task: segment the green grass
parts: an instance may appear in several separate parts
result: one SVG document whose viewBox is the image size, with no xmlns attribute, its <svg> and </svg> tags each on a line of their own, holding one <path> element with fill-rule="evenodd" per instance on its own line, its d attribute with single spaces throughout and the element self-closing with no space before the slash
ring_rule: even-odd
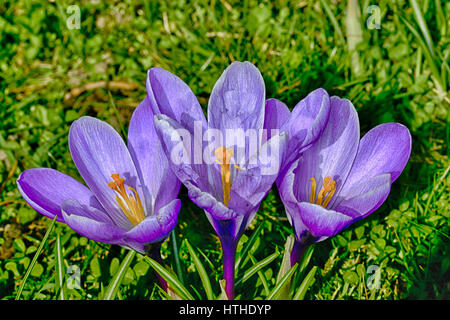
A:
<svg viewBox="0 0 450 320">
<path fill-rule="evenodd" d="M 337 236 L 315 245 L 310 263 L 294 279 L 295 293 L 312 267 L 317 267 L 309 277 L 309 290 L 300 290 L 297 296 L 307 299 L 449 299 L 449 218 L 450 214 L 449 107 L 450 3 L 443 1 L 379 1 L 381 29 L 368 29 L 366 8 L 372 2 L 360 1 L 360 9 L 347 11 L 346 1 L 235 1 L 230 0 L 206 1 L 112 1 L 107 4 L 100 1 L 20 1 L 0 1 L 0 297 L 13 300 L 23 284 L 25 273 L 30 272 L 21 294 L 21 299 L 96 299 L 104 295 L 113 277 L 120 274 L 120 287 L 114 293 L 116 299 L 165 299 L 147 259 L 137 253 L 126 270 L 119 269 L 128 252 L 121 248 L 87 240 L 60 223 L 56 223 L 31 269 L 30 265 L 52 221 L 34 212 L 19 196 L 15 181 L 23 170 L 34 167 L 52 167 L 80 179 L 67 147 L 67 135 L 71 122 L 82 115 L 93 115 L 109 122 L 124 135 L 133 110 L 144 97 L 146 72 L 149 67 L 159 66 L 177 74 L 190 86 L 205 109 L 213 85 L 225 67 L 235 60 L 250 60 L 262 71 L 268 96 L 280 99 L 292 107 L 312 90 L 321 87 L 332 94 L 350 99 L 358 110 L 362 134 L 379 123 L 397 121 L 409 127 L 413 137 L 413 150 L 409 164 L 394 185 L 386 203 L 368 218 L 358 222 Z M 175 233 L 162 245 L 163 261 L 193 298 L 220 297 L 221 257 L 219 242 L 202 211 L 189 201 L 183 188 L 180 194 L 183 206 Z M 252 275 L 236 285 L 237 298 L 264 299 L 273 294 L 286 238 L 293 233 L 275 188 L 263 202 L 256 218 L 244 236 L 238 249 L 244 252 L 236 275 Z M 81 29 L 67 29 L 67 7 L 77 3 L 81 10 Z M 73 280 L 77 272 L 61 274 L 70 266 L 81 275 L 80 289 L 59 288 L 60 276 Z M 370 268 L 379 270 L 380 288 L 373 289 L 366 287 Z"/>
</svg>

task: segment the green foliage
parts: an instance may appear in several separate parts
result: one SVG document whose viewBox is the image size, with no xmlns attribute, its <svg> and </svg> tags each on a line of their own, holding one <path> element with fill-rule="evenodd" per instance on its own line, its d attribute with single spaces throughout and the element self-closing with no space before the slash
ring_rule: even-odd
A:
<svg viewBox="0 0 450 320">
<path fill-rule="evenodd" d="M 118 299 L 170 299 L 161 289 L 153 270 L 160 270 L 172 282 L 177 294 L 196 299 L 220 297 L 222 273 L 220 244 L 203 212 L 190 202 L 184 189 L 179 193 L 183 204 L 178 226 L 162 247 L 163 266 L 138 254 L 126 265 L 127 249 L 89 241 L 58 222 L 49 229 L 49 219 L 37 214 L 21 198 L 15 183 L 21 171 L 34 167 L 51 167 L 80 179 L 67 147 L 67 135 L 72 121 L 83 115 L 92 115 L 108 121 L 124 136 L 133 110 L 145 96 L 146 70 L 157 65 L 173 72 L 188 83 L 205 109 L 213 84 L 232 60 L 248 60 L 256 64 L 264 76 L 268 97 L 278 98 L 292 107 L 312 90 L 321 87 L 333 94 L 350 99 L 358 109 L 362 134 L 379 123 L 395 121 L 408 125 L 413 135 L 413 152 L 408 166 L 393 186 L 388 201 L 368 218 L 356 223 L 336 237 L 318 243 L 285 284 L 290 284 L 289 297 L 295 299 L 448 299 L 449 258 L 448 237 L 450 179 L 448 154 L 450 137 L 448 88 L 450 73 L 448 65 L 450 3 L 443 1 L 379 1 L 381 29 L 368 29 L 367 1 L 360 2 L 361 7 L 348 9 L 346 1 L 236 1 L 151 1 L 127 0 L 118 2 L 80 1 L 81 29 L 68 29 L 66 23 L 70 2 L 63 0 L 53 1 L 3 1 L 0 5 L 0 206 L 0 297 L 4 299 L 96 299 L 106 296 Z M 238 299 L 265 299 L 279 295 L 284 289 L 277 280 L 287 237 L 293 233 L 275 188 L 261 204 L 257 216 L 238 244 L 236 293 Z M 113 279 L 119 279 L 114 287 L 108 287 Z M 350 38 L 355 29 L 358 37 Z"/>
</svg>

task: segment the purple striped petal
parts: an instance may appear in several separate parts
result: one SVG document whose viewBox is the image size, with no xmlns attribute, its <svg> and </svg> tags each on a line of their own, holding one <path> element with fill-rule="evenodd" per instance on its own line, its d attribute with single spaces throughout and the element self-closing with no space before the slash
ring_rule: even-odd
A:
<svg viewBox="0 0 450 320">
<path fill-rule="evenodd" d="M 140 223 L 134 227 L 125 234 L 125 241 L 131 240 L 140 243 L 151 243 L 160 241 L 166 238 L 170 232 L 176 225 L 178 214 L 181 207 L 181 202 L 179 199 L 175 199 L 167 205 L 161 208 L 158 213 L 147 217 Z"/>
<path fill-rule="evenodd" d="M 324 89 L 320 88 L 310 93 L 295 106 L 289 120 L 286 124 L 284 129 L 288 130 L 293 140 L 297 135 L 303 136 L 302 131 L 306 131 L 306 135 L 304 141 L 300 141 L 302 144 L 299 152 L 303 151 L 308 146 L 317 140 L 322 133 L 328 121 L 330 110 L 330 99 L 328 94 Z"/>
<path fill-rule="evenodd" d="M 164 115 L 157 115 L 155 118 L 155 126 L 161 138 L 161 141 L 166 153 L 170 157 L 169 162 L 173 171 L 181 182 L 185 185 L 188 190 L 188 195 L 193 202 L 201 208 L 212 214 L 217 219 L 230 219 L 236 214 L 221 202 L 222 187 L 221 180 L 215 180 L 211 173 L 215 164 L 209 165 L 204 164 L 198 165 L 194 165 L 190 163 L 192 159 L 191 153 L 187 151 L 190 142 L 183 140 L 182 135 L 179 130 L 185 130 L 180 124 Z M 214 190 L 214 194 L 211 193 L 210 189 Z M 184 163 L 183 158 L 188 159 Z"/>
<path fill-rule="evenodd" d="M 297 168 L 299 159 L 288 168 L 286 170 L 281 177 L 281 178 L 276 181 L 280 197 L 284 205 L 288 219 L 291 224 L 298 239 L 300 239 L 300 235 L 305 231 L 307 231 L 306 227 L 303 223 L 298 213 L 298 201 L 293 191 L 296 177 L 295 176 L 295 169 Z"/>
<path fill-rule="evenodd" d="M 280 130 L 285 123 L 290 119 L 290 111 L 288 107 L 282 102 L 276 99 L 273 98 L 266 100 L 265 109 L 264 124 L 264 128 L 267 132 L 266 140 L 269 140 L 272 136 L 271 130 L 276 129 Z M 265 140 L 262 141 L 264 144 Z"/>
<path fill-rule="evenodd" d="M 221 220 L 226 220 L 235 218 L 238 214 L 230 208 L 226 206 L 219 200 L 208 192 L 203 191 L 188 181 L 184 183 L 188 191 L 188 195 L 191 200 L 198 206 L 203 209 L 210 214 L 214 219 Z"/>
<path fill-rule="evenodd" d="M 154 126 L 154 115 L 151 109 L 148 98 L 145 98 L 140 104 L 134 112 L 130 121 L 128 133 L 128 146 L 141 182 L 142 182 L 145 196 L 145 204 L 148 215 L 166 205 L 177 197 L 180 187 L 180 182 L 170 169 L 168 161 Z"/>
<path fill-rule="evenodd" d="M 114 244 L 119 244 L 127 230 L 115 225 L 109 217 L 102 212 L 95 208 L 87 205 L 84 205 L 75 200 L 67 200 L 62 205 L 62 213 L 66 224 L 78 233 L 92 240 L 102 242 Z"/>
<path fill-rule="evenodd" d="M 118 205 L 115 199 L 116 193 L 108 186 L 108 182 L 112 181 L 111 174 L 118 174 L 125 179 L 125 184 L 134 188 L 139 194 L 143 194 L 140 181 L 132 159 L 126 146 L 119 134 L 107 123 L 91 117 L 83 117 L 73 123 L 70 129 L 69 136 L 69 145 L 73 160 L 85 182 L 117 225 L 124 228 L 131 228 L 131 223 L 125 216 Z"/>
<path fill-rule="evenodd" d="M 192 145 L 193 145 L 191 132 L 187 130 L 174 120 L 164 115 L 160 114 L 155 116 L 154 122 L 156 130 L 159 135 L 161 143 L 169 160 L 169 164 L 173 172 L 184 185 L 188 180 L 203 191 L 209 191 L 207 172 L 205 169 L 205 164 L 193 164 L 194 160 Z"/>
<path fill-rule="evenodd" d="M 309 149 L 305 151 L 300 159 L 296 172 L 296 178 L 294 184 L 294 193 L 299 201 L 309 202 L 311 191 L 311 177 L 315 178 L 317 183 L 316 193 L 322 188 L 323 179 L 329 175 L 337 184 L 336 194 L 338 194 L 350 171 L 358 149 L 359 139 L 359 122 L 357 112 L 349 100 L 336 97 L 332 97 L 329 120 L 321 136 Z M 331 207 L 336 197 L 331 200 L 329 207 Z"/>
<path fill-rule="evenodd" d="M 239 171 L 236 178 L 231 186 L 230 199 L 229 207 L 235 211 L 245 215 L 257 206 L 267 194 L 278 176 L 281 163 L 281 159 L 286 147 L 287 137 L 286 132 L 272 138 L 259 148 L 258 153 L 249 159 L 247 164 Z M 241 198 L 246 199 L 247 202 L 242 203 Z M 234 199 L 235 195 L 238 200 Z"/>
<path fill-rule="evenodd" d="M 352 188 L 360 182 L 381 174 L 390 173 L 392 182 L 396 180 L 403 170 L 407 163 L 411 152 L 411 136 L 408 129 L 404 126 L 398 123 L 386 123 L 377 126 L 370 130 L 360 141 L 358 152 L 344 188 Z"/>
<path fill-rule="evenodd" d="M 201 107 L 197 99 L 187 84 L 182 81 L 179 77 L 161 68 L 152 68 L 148 70 L 146 82 L 148 98 L 154 114 L 164 114 L 180 123 L 184 127 L 191 131 L 193 131 L 195 121 L 199 121 L 205 129 L 207 123 Z"/>
<path fill-rule="evenodd" d="M 300 202 L 298 205 L 299 215 L 303 223 L 314 237 L 329 237 L 333 236 L 346 227 L 354 220 L 348 216 L 333 210 L 326 209 L 319 205 L 305 202 Z M 300 238 L 300 235 L 296 236 Z"/>
<path fill-rule="evenodd" d="M 335 205 L 333 209 L 349 216 L 355 219 L 360 219 L 365 217 L 380 207 L 382 203 L 386 200 L 390 191 L 391 183 L 391 178 L 390 174 L 381 174 L 358 184 L 356 184 L 349 188 L 344 187 L 336 201 L 337 205 Z"/>
<path fill-rule="evenodd" d="M 254 129 L 258 130 L 263 128 L 265 108 L 265 85 L 261 74 L 255 66 L 249 62 L 233 62 L 222 74 L 216 83 L 212 91 L 209 102 L 208 111 L 208 124 L 210 128 L 215 128 L 223 131 L 226 129 L 241 129 L 245 131 L 248 129 Z"/>
<path fill-rule="evenodd" d="M 20 175 L 17 181 L 18 188 L 25 201 L 34 209 L 40 213 L 50 218 L 57 216 L 57 221 L 64 222 L 61 210 L 61 206 L 63 202 L 69 199 L 75 199 L 82 204 L 91 206 L 103 211 L 104 210 L 91 191 L 85 186 L 73 178 L 56 170 L 48 168 L 35 168 L 26 170 Z"/>
</svg>

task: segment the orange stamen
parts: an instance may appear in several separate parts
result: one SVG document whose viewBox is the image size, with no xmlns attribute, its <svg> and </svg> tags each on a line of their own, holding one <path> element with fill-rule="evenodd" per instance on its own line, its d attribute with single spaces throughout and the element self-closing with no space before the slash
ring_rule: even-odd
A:
<svg viewBox="0 0 450 320">
<path fill-rule="evenodd" d="M 219 146 L 221 147 L 216 148 L 214 152 L 215 156 L 216 156 L 217 160 L 216 160 L 220 166 L 221 170 L 221 176 L 223 192 L 223 201 L 226 207 L 230 199 L 231 183 L 231 159 L 233 156 L 234 152 L 233 148 L 227 148 L 223 146 Z M 234 165 L 235 169 L 242 170 L 238 165 Z"/>
<path fill-rule="evenodd" d="M 315 203 L 324 207 L 325 209 L 331 200 L 336 190 L 337 184 L 336 186 L 336 181 L 335 181 L 329 176 L 328 176 L 324 178 L 323 183 L 322 189 L 319 191 L 317 201 L 315 202 L 316 184 L 316 180 L 313 178 L 311 178 L 312 182 L 310 201 L 311 203 Z"/>
<path fill-rule="evenodd" d="M 117 193 L 116 200 L 119 206 L 125 215 L 128 219 L 134 226 L 142 222 L 145 218 L 145 211 L 142 205 L 142 203 L 137 191 L 128 185 L 128 189 L 132 190 L 133 194 L 129 195 L 126 191 L 125 186 L 125 180 L 119 177 L 119 174 L 111 174 L 113 181 L 108 182 L 108 186 Z"/>
</svg>

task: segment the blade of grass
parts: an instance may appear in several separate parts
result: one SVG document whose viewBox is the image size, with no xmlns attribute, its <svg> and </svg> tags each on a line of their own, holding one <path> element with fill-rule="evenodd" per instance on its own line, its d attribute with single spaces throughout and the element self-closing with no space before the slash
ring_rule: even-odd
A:
<svg viewBox="0 0 450 320">
<path fill-rule="evenodd" d="M 314 283 L 315 279 L 315 274 L 317 270 L 317 266 L 314 266 L 307 275 L 302 282 L 299 288 L 295 294 L 293 298 L 293 300 L 303 300 L 306 293 L 310 286 Z"/>
<path fill-rule="evenodd" d="M 247 253 L 253 246 L 256 241 L 262 230 L 264 225 L 264 221 L 261 221 L 261 222 L 256 229 L 252 234 L 249 239 L 244 245 L 242 249 L 239 254 L 239 256 L 236 262 L 236 266 L 235 267 L 237 273 L 240 269 L 245 263 L 245 261 L 247 257 Z M 244 263 L 241 265 L 242 260 Z"/>
<path fill-rule="evenodd" d="M 402 22 L 404 23 L 414 36 L 421 47 L 429 68 L 433 77 L 434 82 L 439 93 L 440 94 L 445 94 L 440 72 L 439 72 L 432 55 L 428 47 L 425 43 L 418 31 L 414 28 L 408 20 L 403 17 L 400 17 Z"/>
<path fill-rule="evenodd" d="M 172 230 L 171 235 L 172 244 L 173 252 L 175 263 L 176 270 L 178 278 L 182 284 L 183 283 L 184 283 L 183 275 L 181 267 L 181 265 L 179 257 L 179 252 L 177 244 L 176 233 L 175 235 L 175 230 L 176 229 Z"/>
<path fill-rule="evenodd" d="M 350 53 L 351 51 L 351 67 L 354 74 L 359 76 L 361 72 L 360 60 L 359 54 L 356 50 L 356 46 L 363 41 L 363 32 L 361 27 L 360 18 L 360 11 L 358 2 L 355 0 L 349 0 L 348 3 L 346 15 L 346 24 L 347 46 Z"/>
<path fill-rule="evenodd" d="M 326 2 L 325 0 L 320 0 L 320 2 L 329 18 L 338 36 L 338 41 L 343 44 L 344 42 L 345 44 L 345 39 L 342 31 L 338 22 L 336 18 L 333 14 L 330 8 Z"/>
<path fill-rule="evenodd" d="M 146 255 L 144 258 L 157 273 L 165 280 L 166 280 L 170 288 L 177 293 L 180 297 L 181 298 L 187 300 L 194 300 L 193 296 L 188 291 L 173 274 L 166 269 L 157 262 Z"/>
<path fill-rule="evenodd" d="M 303 259 L 302 257 L 299 271 L 302 272 L 305 270 L 309 263 L 311 259 L 314 252 L 314 246 L 309 246 L 305 253 L 304 254 Z"/>
<path fill-rule="evenodd" d="M 68 28 L 69 32 L 69 36 L 73 44 L 77 54 L 81 57 L 82 57 L 82 46 L 83 44 L 75 35 L 74 29 Z M 60 5 L 60 1 L 56 1 L 56 5 L 57 5 L 61 20 L 61 24 L 65 27 L 66 27 L 67 16 L 66 15 L 61 4 Z"/>
<path fill-rule="evenodd" d="M 299 262 L 299 271 L 296 275 L 293 282 L 292 283 L 292 287 L 297 287 L 298 282 L 299 284 L 299 279 L 302 279 L 305 275 L 305 271 L 309 264 L 313 254 L 315 246 L 311 245 L 306 250 L 303 256 Z"/>
<path fill-rule="evenodd" d="M 257 273 L 259 278 L 261 281 L 263 285 L 265 292 L 266 296 L 267 295 L 270 293 L 269 286 L 267 282 L 267 280 L 264 273 L 263 272 L 259 270 Z M 249 255 L 252 262 L 252 263 L 256 264 L 257 262 L 257 261 L 251 254 Z"/>
<path fill-rule="evenodd" d="M 277 298 L 283 289 L 284 289 L 285 285 L 289 283 L 292 277 L 298 266 L 298 264 L 295 264 L 282 278 L 276 286 L 272 291 L 266 298 L 268 300 L 273 300 Z"/>
<path fill-rule="evenodd" d="M 277 249 L 276 252 L 263 259 L 255 264 L 245 271 L 244 275 L 236 282 L 236 285 L 242 283 L 246 281 L 253 276 L 253 275 L 266 266 L 270 263 L 280 255 L 280 254 Z"/>
<path fill-rule="evenodd" d="M 126 256 L 123 260 L 121 264 L 113 277 L 112 281 L 109 284 L 107 288 L 103 297 L 103 300 L 114 300 L 119 288 L 125 274 L 132 261 L 135 256 L 136 252 L 133 250 L 129 250 L 128 254 Z"/>
<path fill-rule="evenodd" d="M 108 89 L 108 95 L 110 102 L 111 105 L 114 111 L 116 117 L 119 124 L 122 135 L 125 140 L 127 137 L 127 133 L 121 120 L 120 121 L 120 116 L 116 105 L 114 102 L 111 92 Z"/>
<path fill-rule="evenodd" d="M 207 273 L 203 265 L 194 250 L 190 244 L 186 239 L 185 243 L 194 262 L 197 271 L 200 277 L 204 289 L 207 296 L 208 300 L 213 300 L 214 296 L 209 278 Z"/>
<path fill-rule="evenodd" d="M 217 299 L 218 300 L 228 300 L 228 299 L 225 289 L 225 280 L 221 279 L 223 280 L 219 280 L 219 284 L 220 286 L 221 292 Z"/>
<path fill-rule="evenodd" d="M 22 282 L 16 295 L 16 300 L 19 300 L 24 287 L 27 280 L 36 263 L 38 257 L 39 257 L 41 250 L 42 252 L 43 247 L 47 240 L 55 224 L 56 220 L 56 215 L 55 217 L 52 221 L 50 226 L 47 230 L 47 231 L 42 240 L 27 270 Z"/>
<path fill-rule="evenodd" d="M 446 33 L 447 24 L 446 19 L 444 13 L 442 9 L 441 1 L 439 0 L 435 0 L 436 15 L 437 21 L 437 25 L 442 37 L 445 37 L 447 32 Z"/>
<path fill-rule="evenodd" d="M 213 271 L 215 268 L 215 266 L 211 261 L 201 249 L 197 248 L 198 251 L 204 259 Z"/>
<path fill-rule="evenodd" d="M 424 211 L 423 216 L 427 216 L 428 211 L 432 200 L 436 191 L 439 187 L 442 182 L 443 181 L 450 170 L 450 165 L 449 165 L 439 179 L 437 183 L 435 183 L 428 197 L 426 205 Z"/>
<path fill-rule="evenodd" d="M 287 237 L 284 247 L 284 252 L 283 257 L 279 271 L 277 275 L 276 282 L 276 284 L 278 284 L 291 267 L 290 256 L 295 240 L 294 236 L 291 235 Z"/>
<path fill-rule="evenodd" d="M 423 15 L 419 5 L 418 4 L 416 0 L 410 0 L 410 2 L 414 12 L 414 16 L 421 30 L 426 42 L 428 48 L 430 52 L 432 57 L 434 57 L 434 52 L 432 39 L 430 33 Z"/>
<path fill-rule="evenodd" d="M 64 281 L 64 266 L 62 250 L 60 237 L 60 233 L 58 232 L 57 231 L 56 240 L 55 251 L 56 261 L 55 265 L 56 271 L 56 276 L 55 281 L 56 291 L 60 290 L 59 291 L 59 299 L 61 300 L 65 300 L 63 281 Z"/>
</svg>

